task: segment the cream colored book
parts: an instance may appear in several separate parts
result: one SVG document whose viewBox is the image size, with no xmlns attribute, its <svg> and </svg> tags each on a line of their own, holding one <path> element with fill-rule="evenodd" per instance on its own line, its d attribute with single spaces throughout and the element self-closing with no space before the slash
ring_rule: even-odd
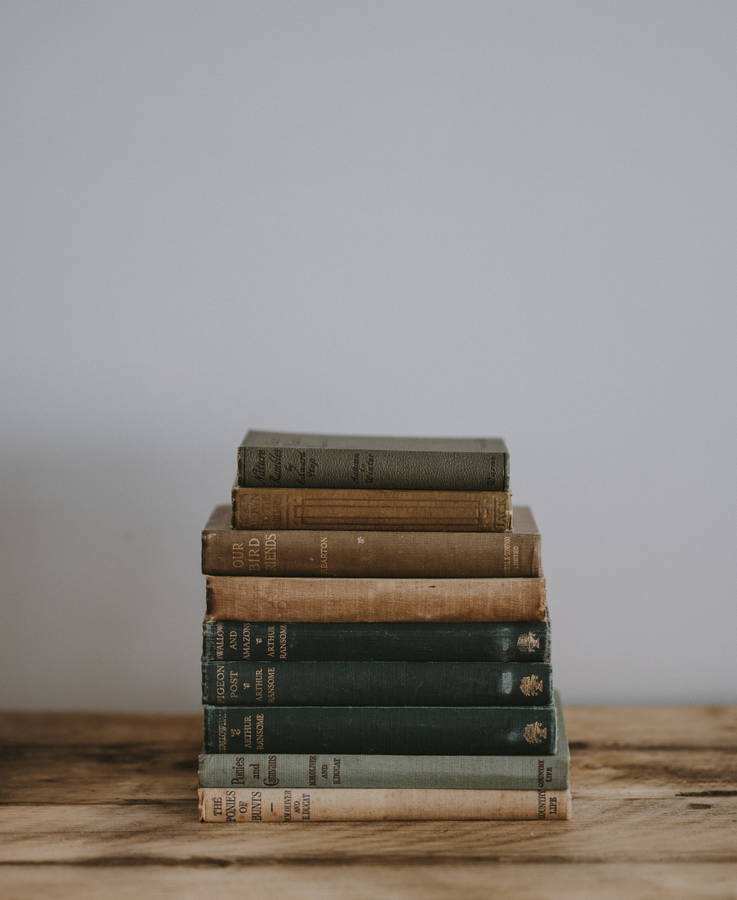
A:
<svg viewBox="0 0 737 900">
<path fill-rule="evenodd" d="M 571 790 L 550 791 L 544 790 L 379 789 L 344 789 L 339 791 L 328 788 L 305 789 L 275 788 L 256 789 L 246 788 L 199 788 L 199 817 L 201 822 L 218 823 L 252 823 L 336 821 L 433 820 L 563 820 L 571 818 Z"/>
</svg>

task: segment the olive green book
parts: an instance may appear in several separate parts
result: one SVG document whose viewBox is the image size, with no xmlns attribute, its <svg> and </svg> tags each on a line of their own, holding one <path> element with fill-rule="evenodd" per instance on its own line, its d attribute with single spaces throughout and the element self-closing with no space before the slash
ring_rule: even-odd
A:
<svg viewBox="0 0 737 900">
<path fill-rule="evenodd" d="M 503 438 L 431 438 L 288 433 L 249 430 L 238 449 L 238 485 L 244 487 L 293 487 L 426 490 L 509 491 L 509 453 Z"/>
</svg>

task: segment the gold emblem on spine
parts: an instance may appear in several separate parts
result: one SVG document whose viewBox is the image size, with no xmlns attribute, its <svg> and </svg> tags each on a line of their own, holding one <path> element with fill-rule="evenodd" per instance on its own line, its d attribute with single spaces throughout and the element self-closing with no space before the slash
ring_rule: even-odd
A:
<svg viewBox="0 0 737 900">
<path fill-rule="evenodd" d="M 547 728 L 543 726 L 540 722 L 535 721 L 535 722 L 527 724 L 524 729 L 524 738 L 527 743 L 534 744 L 540 743 L 547 738 Z"/>
<path fill-rule="evenodd" d="M 540 639 L 535 636 L 533 632 L 529 632 L 519 636 L 517 640 L 517 648 L 528 653 L 540 648 Z"/>
<path fill-rule="evenodd" d="M 543 682 L 539 677 L 533 674 L 522 678 L 520 684 L 520 691 L 526 696 L 535 696 L 543 692 Z"/>
</svg>

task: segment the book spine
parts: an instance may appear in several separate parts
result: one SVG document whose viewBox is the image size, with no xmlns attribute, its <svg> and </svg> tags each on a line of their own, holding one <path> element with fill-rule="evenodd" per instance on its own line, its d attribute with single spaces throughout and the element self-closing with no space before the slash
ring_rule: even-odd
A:
<svg viewBox="0 0 737 900">
<path fill-rule="evenodd" d="M 207 660 L 290 661 L 330 660 L 471 661 L 550 662 L 550 630 L 548 622 L 379 623 L 359 622 L 349 624 L 314 622 L 246 622 L 205 619 L 203 626 L 203 658 Z"/>
<path fill-rule="evenodd" d="M 299 754 L 217 754 L 200 754 L 198 775 L 200 787 L 241 787 L 245 788 L 280 787 L 337 789 L 348 788 L 423 788 L 521 790 L 565 790 L 569 783 L 569 760 L 562 756 L 438 756 Z"/>
<path fill-rule="evenodd" d="M 205 704 L 235 706 L 382 706 L 386 705 L 429 706 L 538 706 L 552 703 L 551 666 L 541 663 L 355 661 L 331 661 L 287 662 L 203 661 L 202 666 L 202 699 Z"/>
<path fill-rule="evenodd" d="M 339 792 L 321 788 L 310 789 L 270 788 L 200 788 L 198 792 L 200 821 L 216 823 L 240 822 L 380 821 L 395 820 L 564 820 L 570 818 L 570 791 L 523 790 L 381 789 L 347 789 Z"/>
<path fill-rule="evenodd" d="M 546 617 L 545 579 L 541 578 L 468 579 L 272 578 L 249 578 L 209 575 L 206 580 L 207 613 L 212 619 L 271 622 L 275 620 L 301 622 L 457 622 L 544 621 Z"/>
<path fill-rule="evenodd" d="M 456 532 L 317 531 L 313 530 L 259 531 L 230 530 L 226 531 L 202 531 L 202 570 L 204 574 L 250 576 L 356 577 L 533 577 L 541 575 L 539 534 Z"/>
<path fill-rule="evenodd" d="M 511 529 L 512 506 L 510 492 L 498 492 L 351 490 L 329 490 L 313 488 L 260 488 L 235 486 L 232 492 L 233 528 L 249 530 L 293 529 L 456 532 L 505 532 Z"/>
<path fill-rule="evenodd" d="M 303 487 L 322 488 L 410 490 L 467 490 L 505 491 L 509 489 L 509 454 L 505 452 L 464 452 L 418 451 L 380 449 L 370 450 L 319 448 L 240 446 L 238 452 L 238 484 L 245 487 Z"/>
<path fill-rule="evenodd" d="M 204 753 L 298 753 L 452 755 L 462 748 L 465 755 L 548 755 L 556 752 L 556 724 L 554 707 L 334 707 L 314 706 L 292 707 L 248 707 L 204 706 Z"/>
</svg>

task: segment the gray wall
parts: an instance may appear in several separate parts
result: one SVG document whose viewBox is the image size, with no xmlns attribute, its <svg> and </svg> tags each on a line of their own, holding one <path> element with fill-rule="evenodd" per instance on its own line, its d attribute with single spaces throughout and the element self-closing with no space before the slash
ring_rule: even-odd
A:
<svg viewBox="0 0 737 900">
<path fill-rule="evenodd" d="M 735 301 L 736 21 L 734 3 L 249 2 L 6 3 L 0 13 L 2 301 L 2 705 L 14 707 L 196 709 L 203 584 L 199 571 L 199 531 L 212 505 L 228 498 L 237 444 L 246 427 L 418 434 L 504 434 L 512 450 L 514 499 L 533 504 L 543 532 L 558 682 L 569 702 L 724 701 L 735 697 Z"/>
</svg>

